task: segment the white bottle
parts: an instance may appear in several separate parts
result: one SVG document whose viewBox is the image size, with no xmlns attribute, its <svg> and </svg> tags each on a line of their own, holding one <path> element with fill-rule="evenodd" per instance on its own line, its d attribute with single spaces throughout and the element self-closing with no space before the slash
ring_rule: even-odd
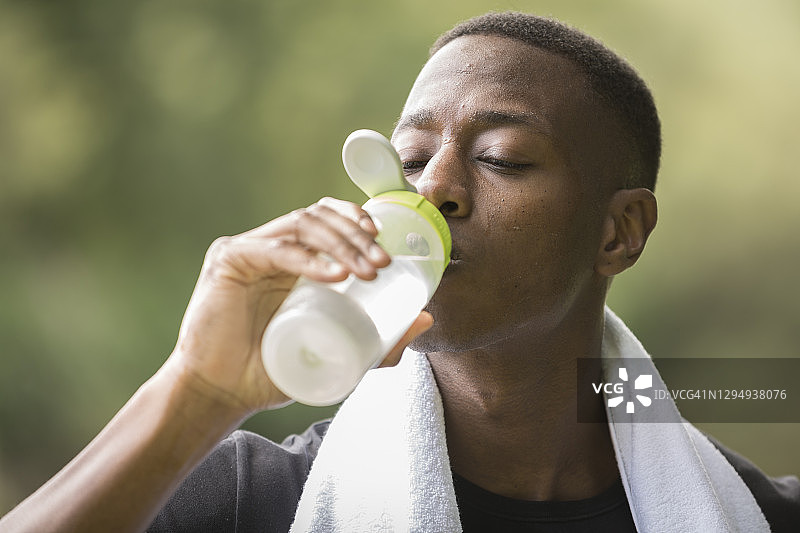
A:
<svg viewBox="0 0 800 533">
<path fill-rule="evenodd" d="M 262 340 L 262 361 L 271 380 L 282 392 L 302 403 L 315 406 L 332 405 L 349 395 L 366 372 L 378 364 L 398 341 L 433 295 L 450 258 L 451 240 L 447 223 L 437 208 L 416 192 L 404 178 L 400 159 L 387 139 L 375 131 L 359 130 L 349 136 L 343 147 L 343 162 L 351 180 L 371 198 L 363 207 L 371 216 L 379 231 L 376 241 L 392 256 L 390 265 L 379 270 L 376 280 L 364 281 L 352 275 L 339 283 L 320 283 L 301 277 L 268 325 Z"/>
</svg>

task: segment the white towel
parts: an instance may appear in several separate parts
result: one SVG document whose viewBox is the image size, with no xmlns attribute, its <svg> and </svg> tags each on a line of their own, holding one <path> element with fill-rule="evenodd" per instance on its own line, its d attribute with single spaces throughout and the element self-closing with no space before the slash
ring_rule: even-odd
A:
<svg viewBox="0 0 800 533">
<path fill-rule="evenodd" d="M 398 367 L 371 370 L 337 413 L 320 448 L 303 491 L 292 528 L 292 532 L 459 532 L 461 528 L 446 446 L 442 402 L 426 356 L 407 349 Z M 700 432 L 681 419 L 676 407 L 669 401 L 665 413 L 641 409 L 631 414 L 619 409 L 608 409 L 609 425 L 620 471 L 637 529 L 643 533 L 671 533 L 679 531 L 728 532 L 769 532 L 769 527 L 753 496 L 728 462 Z M 653 375 L 654 387 L 662 381 L 641 343 L 608 308 L 603 345 L 604 370 L 608 381 L 617 374 L 623 358 L 644 358 Z M 673 423 L 646 423 L 642 417 L 657 415 L 660 421 L 671 415 Z"/>
<path fill-rule="evenodd" d="M 619 408 L 606 408 L 618 465 L 637 529 L 640 533 L 686 531 L 719 532 L 769 532 L 770 528 L 752 494 L 733 468 L 711 442 L 693 426 L 682 419 L 674 402 L 670 401 L 653 402 L 647 409 L 636 409 L 630 414 Z M 650 357 L 636 337 L 610 309 L 606 308 L 602 355 L 606 382 L 617 381 L 618 369 L 626 364 L 624 359 L 642 359 L 642 365 L 636 365 L 637 372 L 652 375 L 652 389 L 667 390 Z M 624 387 L 624 402 L 637 402 L 633 388 Z"/>
</svg>

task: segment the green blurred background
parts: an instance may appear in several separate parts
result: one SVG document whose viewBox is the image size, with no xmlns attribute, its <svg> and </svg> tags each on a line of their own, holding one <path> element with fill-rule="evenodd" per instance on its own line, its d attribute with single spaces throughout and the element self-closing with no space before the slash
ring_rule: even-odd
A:
<svg viewBox="0 0 800 533">
<path fill-rule="evenodd" d="M 351 130 L 368 127 L 388 134 L 433 38 L 459 20 L 490 10 L 515 9 L 556 16 L 597 36 L 630 60 L 652 86 L 664 123 L 665 149 L 659 187 L 660 222 L 639 265 L 616 281 L 610 303 L 657 357 L 794 357 L 800 344 L 800 307 L 796 277 L 800 263 L 797 154 L 800 149 L 800 4 L 795 0 L 678 0 L 389 2 L 210 0 L 117 2 L 76 0 L 0 2 L 0 514 L 40 484 L 81 449 L 170 352 L 207 245 L 218 235 L 237 233 L 329 194 L 360 202 L 364 198 L 348 181 L 339 160 L 341 142 Z M 708 424 L 701 426 L 774 474 L 800 472 L 799 424 Z M 294 406 L 251 418 L 246 427 L 278 439 L 312 421 L 334 411 Z"/>
</svg>

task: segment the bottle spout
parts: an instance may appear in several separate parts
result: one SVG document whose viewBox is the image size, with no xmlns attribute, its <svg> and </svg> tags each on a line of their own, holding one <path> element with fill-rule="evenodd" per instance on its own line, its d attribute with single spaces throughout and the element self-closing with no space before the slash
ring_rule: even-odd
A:
<svg viewBox="0 0 800 533">
<path fill-rule="evenodd" d="M 372 130 L 363 129 L 355 131 L 349 135 L 344 144 L 342 152 L 342 158 L 345 169 L 352 182 L 371 198 L 386 192 L 403 190 L 417 193 L 416 189 L 405 179 L 401 162 L 399 156 L 389 140 L 379 133 Z"/>
</svg>

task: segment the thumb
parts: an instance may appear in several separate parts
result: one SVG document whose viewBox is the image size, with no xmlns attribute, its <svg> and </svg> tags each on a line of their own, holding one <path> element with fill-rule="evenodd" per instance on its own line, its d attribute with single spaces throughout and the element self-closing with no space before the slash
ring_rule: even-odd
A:
<svg viewBox="0 0 800 533">
<path fill-rule="evenodd" d="M 395 366 L 399 361 L 403 352 L 409 343 L 413 341 L 418 336 L 432 327 L 434 321 L 432 315 L 426 311 L 422 311 L 397 343 L 387 355 L 379 366 L 380 367 Z"/>
</svg>

